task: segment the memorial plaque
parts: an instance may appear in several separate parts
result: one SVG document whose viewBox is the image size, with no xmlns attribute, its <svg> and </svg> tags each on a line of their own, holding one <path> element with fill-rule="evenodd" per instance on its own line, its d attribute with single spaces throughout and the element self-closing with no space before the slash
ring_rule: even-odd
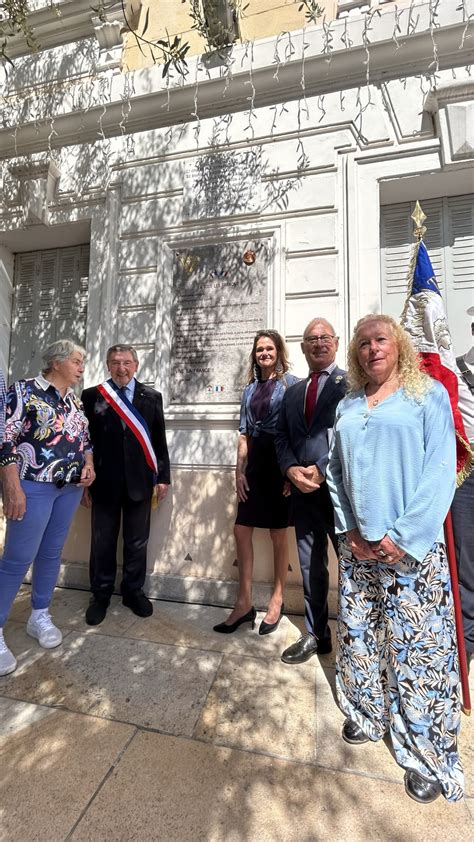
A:
<svg viewBox="0 0 474 842">
<path fill-rule="evenodd" d="M 173 337 L 171 355 L 171 379 L 170 404 L 194 404 L 239 403 L 247 372 L 249 355 L 255 333 L 266 325 L 266 292 L 269 255 L 268 242 L 216 244 L 175 251 L 173 266 Z M 254 253 L 253 263 L 247 263 L 249 251 Z"/>
<path fill-rule="evenodd" d="M 261 204 L 261 151 L 259 147 L 239 153 L 213 153 L 204 155 L 185 167 L 184 176 L 183 215 L 188 218 L 205 219 L 227 215 L 258 212 Z"/>
</svg>

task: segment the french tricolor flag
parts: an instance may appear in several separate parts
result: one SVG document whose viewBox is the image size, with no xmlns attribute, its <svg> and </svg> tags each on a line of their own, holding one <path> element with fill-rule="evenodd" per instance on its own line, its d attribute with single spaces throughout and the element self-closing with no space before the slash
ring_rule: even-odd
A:
<svg viewBox="0 0 474 842">
<path fill-rule="evenodd" d="M 452 409 L 457 439 L 457 478 L 459 486 L 469 474 L 473 463 L 473 457 L 465 431 L 463 421 L 458 406 L 458 380 L 456 360 L 446 316 L 443 300 L 437 284 L 434 271 L 424 242 L 420 239 L 415 245 L 411 264 L 408 295 L 400 323 L 410 335 L 416 349 L 420 355 L 423 369 L 432 377 L 440 381 L 448 391 Z"/>
</svg>

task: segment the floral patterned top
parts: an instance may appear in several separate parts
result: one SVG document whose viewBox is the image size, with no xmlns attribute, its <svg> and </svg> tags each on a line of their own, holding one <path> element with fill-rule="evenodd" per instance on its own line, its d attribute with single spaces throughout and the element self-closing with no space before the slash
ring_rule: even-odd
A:
<svg viewBox="0 0 474 842">
<path fill-rule="evenodd" d="M 5 415 L 6 393 L 6 388 L 4 376 L 2 371 L 0 369 L 0 446 L 2 442 L 4 434 Z"/>
<path fill-rule="evenodd" d="M 70 481 L 72 476 L 80 474 L 85 461 L 84 454 L 92 449 L 88 432 L 88 422 L 83 410 L 81 402 L 72 389 L 68 390 L 63 398 L 53 384 L 40 375 L 34 379 L 22 380 L 13 383 L 7 394 L 4 440 L 0 448 L 0 465 L 15 461 L 19 463 L 19 474 L 21 479 L 45 482 L 55 482 L 60 479 Z"/>
</svg>

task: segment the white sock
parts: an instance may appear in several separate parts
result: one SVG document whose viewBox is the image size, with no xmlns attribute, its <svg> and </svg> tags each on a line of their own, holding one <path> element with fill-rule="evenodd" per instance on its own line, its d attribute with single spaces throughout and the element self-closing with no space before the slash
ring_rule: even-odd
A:
<svg viewBox="0 0 474 842">
<path fill-rule="evenodd" d="M 31 619 L 35 620 L 41 615 L 48 611 L 48 609 L 47 608 L 39 609 L 33 609 L 32 607 L 31 615 Z"/>
</svg>

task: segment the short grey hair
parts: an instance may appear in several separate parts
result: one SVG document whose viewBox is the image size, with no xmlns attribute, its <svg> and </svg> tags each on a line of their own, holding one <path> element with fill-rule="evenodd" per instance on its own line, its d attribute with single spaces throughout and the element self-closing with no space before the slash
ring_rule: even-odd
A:
<svg viewBox="0 0 474 842">
<path fill-rule="evenodd" d="M 135 363 L 138 364 L 139 361 L 137 352 L 132 345 L 122 344 L 115 344 L 108 349 L 106 359 L 107 365 L 109 362 L 109 360 L 113 353 L 130 353 Z"/>
<path fill-rule="evenodd" d="M 42 353 L 43 366 L 42 369 L 42 374 L 45 375 L 51 371 L 53 362 L 58 361 L 63 361 L 71 357 L 73 353 L 78 352 L 84 358 L 86 353 L 83 347 L 68 339 L 58 340 L 50 344 Z"/>
<path fill-rule="evenodd" d="M 318 323 L 323 323 L 327 325 L 330 329 L 335 337 L 338 338 L 335 330 L 333 326 L 326 318 L 322 317 L 315 317 L 307 324 L 305 329 L 303 333 L 303 341 L 306 337 L 307 333 L 309 329 L 313 324 Z"/>
</svg>

